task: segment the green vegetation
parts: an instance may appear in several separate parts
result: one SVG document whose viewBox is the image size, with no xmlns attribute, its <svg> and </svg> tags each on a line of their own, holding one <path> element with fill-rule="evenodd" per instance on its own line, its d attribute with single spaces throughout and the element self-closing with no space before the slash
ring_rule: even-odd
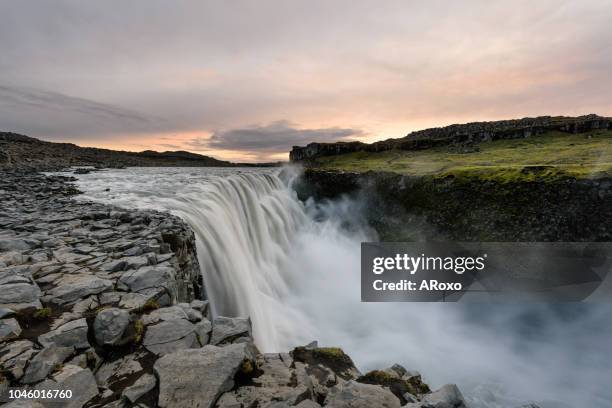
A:
<svg viewBox="0 0 612 408">
<path fill-rule="evenodd" d="M 369 171 L 389 171 L 409 175 L 442 177 L 475 178 L 505 182 L 511 181 L 553 180 L 564 177 L 587 178 L 597 175 L 612 175 L 612 130 L 602 130 L 578 134 L 569 134 L 556 131 L 523 139 L 500 140 L 478 144 L 476 151 L 463 153 L 455 151 L 452 146 L 444 146 L 418 151 L 409 151 L 393 150 L 381 152 L 360 152 L 317 158 L 317 164 L 320 169 L 362 172 Z"/>
<path fill-rule="evenodd" d="M 144 331 L 145 327 L 143 321 L 140 319 L 134 323 L 135 335 L 134 342 L 137 344 L 141 343 L 142 339 L 143 339 Z"/>
<path fill-rule="evenodd" d="M 38 320 L 45 320 L 52 316 L 52 309 L 48 307 L 47 307 L 36 310 L 35 313 L 34 311 L 33 317 Z"/>
</svg>

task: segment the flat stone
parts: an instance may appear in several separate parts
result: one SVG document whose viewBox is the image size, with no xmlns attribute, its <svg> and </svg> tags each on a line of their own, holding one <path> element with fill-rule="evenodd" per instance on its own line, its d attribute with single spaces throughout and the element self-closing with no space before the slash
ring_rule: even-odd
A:
<svg viewBox="0 0 612 408">
<path fill-rule="evenodd" d="M 156 384 L 156 379 L 153 375 L 149 374 L 144 374 L 132 385 L 128 387 L 124 390 L 122 395 L 128 400 L 132 403 L 134 403 L 141 397 L 155 388 Z"/>
<path fill-rule="evenodd" d="M 232 389 L 234 385 L 234 377 L 246 361 L 250 361 L 254 364 L 256 350 L 250 342 L 219 347 L 208 345 L 201 349 L 181 350 L 167 355 L 157 360 L 154 369 L 159 379 L 159 394 L 158 405 L 162 408 L 176 408 L 189 407 L 212 408 L 221 394 Z"/>
<path fill-rule="evenodd" d="M 143 342 L 146 349 L 157 355 L 164 355 L 178 350 L 199 347 L 194 325 L 184 319 L 174 319 L 161 322 L 152 326 L 148 326 Z"/>
<path fill-rule="evenodd" d="M 211 340 L 211 344 L 217 345 L 225 343 L 231 343 L 236 339 L 242 337 L 246 337 L 250 338 L 252 336 L 251 331 L 251 322 L 249 318 L 232 318 L 220 316 L 214 319 L 213 323 L 213 327 Z"/>
<path fill-rule="evenodd" d="M 113 287 L 112 281 L 105 279 L 101 279 L 92 275 L 66 275 L 56 282 L 57 286 L 54 288 L 46 292 L 46 295 L 50 297 L 53 303 L 63 304 L 73 302 L 88 296 L 101 293 Z"/>
<path fill-rule="evenodd" d="M 9 308 L 18 311 L 30 308 L 41 308 L 42 306 L 39 299 L 42 294 L 38 285 L 24 282 L 19 282 L 21 283 L 7 284 L 0 286 L 0 307 Z"/>
<path fill-rule="evenodd" d="M 146 315 L 143 315 L 142 318 L 143 324 L 148 325 L 154 324 L 163 321 L 178 319 L 187 319 L 187 315 L 181 307 L 177 306 L 166 307 L 157 309 Z"/>
<path fill-rule="evenodd" d="M 7 251 L 16 250 L 20 251 L 29 250 L 31 247 L 26 240 L 18 238 L 0 238 L 0 251 Z"/>
<path fill-rule="evenodd" d="M 114 308 L 109 308 L 99 312 L 96 317 L 93 325 L 96 342 L 100 345 L 115 345 L 120 343 L 127 328 L 130 322 L 130 316 L 128 312 L 122 309 Z"/>
<path fill-rule="evenodd" d="M 0 320 L 0 341 L 5 341 L 10 340 L 16 338 L 21 334 L 22 330 L 19 324 L 16 319 L 12 318 L 7 318 L 9 319 L 4 319 Z"/>
<path fill-rule="evenodd" d="M 172 291 L 176 291 L 176 281 L 175 270 L 169 267 L 155 266 L 146 266 L 134 271 L 128 271 L 123 274 L 119 280 L 118 284 L 123 285 L 132 291 L 137 292 L 147 289 L 162 287 Z"/>
<path fill-rule="evenodd" d="M 57 365 L 64 362 L 75 350 L 71 347 L 61 347 L 54 344 L 51 344 L 39 352 L 30 362 L 21 381 L 26 384 L 34 383 L 42 380 L 47 377 Z"/>
<path fill-rule="evenodd" d="M 87 338 L 88 326 L 85 318 L 71 321 L 63 325 L 56 329 L 41 335 L 38 338 L 38 342 L 45 347 L 54 344 L 65 347 L 73 347 L 77 349 L 83 349 L 91 347 Z"/>
</svg>

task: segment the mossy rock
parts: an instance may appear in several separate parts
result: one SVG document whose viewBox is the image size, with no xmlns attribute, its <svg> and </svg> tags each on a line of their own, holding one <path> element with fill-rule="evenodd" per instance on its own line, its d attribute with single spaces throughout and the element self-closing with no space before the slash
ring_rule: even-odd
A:
<svg viewBox="0 0 612 408">
<path fill-rule="evenodd" d="M 297 347 L 291 353 L 294 360 L 300 362 L 310 365 L 322 365 L 328 368 L 344 380 L 354 379 L 358 375 L 358 371 L 355 366 L 351 358 L 343 352 L 342 348 L 330 347 L 319 348 Z"/>
<path fill-rule="evenodd" d="M 404 393 L 409 393 L 415 395 L 420 395 L 428 393 L 431 391 L 427 384 L 423 383 L 420 376 L 415 376 L 407 378 L 401 378 L 399 377 L 380 370 L 373 370 L 355 380 L 361 383 L 379 385 L 387 388 L 402 401 L 402 405 L 407 402 L 404 398 Z"/>
</svg>

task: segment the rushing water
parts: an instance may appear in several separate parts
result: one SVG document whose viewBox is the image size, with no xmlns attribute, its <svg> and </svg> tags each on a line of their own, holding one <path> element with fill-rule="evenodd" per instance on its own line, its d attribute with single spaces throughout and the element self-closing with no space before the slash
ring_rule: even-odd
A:
<svg viewBox="0 0 612 408">
<path fill-rule="evenodd" d="M 359 242 L 377 237 L 364 223 L 359 203 L 346 199 L 325 203 L 300 203 L 291 189 L 290 171 L 281 178 L 279 169 L 140 168 L 98 172 L 79 176 L 78 187 L 86 193 L 80 198 L 131 207 L 166 210 L 186 220 L 196 232 L 198 256 L 214 315 L 251 316 L 256 343 L 263 352 L 284 351 L 315 339 L 322 345 L 341 345 L 363 370 L 388 366 L 396 362 L 421 371 L 425 380 L 437 387 L 447 382 L 457 382 L 476 407 L 513 407 L 528 400 L 540 401 L 543 407 L 612 407 L 612 395 L 607 386 L 612 373 L 610 338 L 612 334 L 611 307 L 600 305 L 542 305 L 538 306 L 434 304 L 365 304 L 360 302 Z"/>
</svg>

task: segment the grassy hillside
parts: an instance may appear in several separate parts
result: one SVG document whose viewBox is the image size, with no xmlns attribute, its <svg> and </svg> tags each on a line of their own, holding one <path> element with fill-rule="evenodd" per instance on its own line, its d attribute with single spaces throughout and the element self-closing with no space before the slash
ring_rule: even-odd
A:
<svg viewBox="0 0 612 408">
<path fill-rule="evenodd" d="M 585 178 L 595 176 L 612 175 L 612 130 L 600 130 L 577 134 L 570 134 L 555 131 L 529 138 L 484 142 L 464 150 L 451 146 L 444 146 L 415 151 L 393 150 L 376 153 L 368 152 L 358 152 L 318 158 L 315 165 L 321 169 L 363 172 L 368 171 L 390 171 L 409 175 L 445 177 L 451 175 L 459 178 L 472 177 L 502 181 L 512 181 L 542 179 L 554 179 L 566 176 Z"/>
</svg>

